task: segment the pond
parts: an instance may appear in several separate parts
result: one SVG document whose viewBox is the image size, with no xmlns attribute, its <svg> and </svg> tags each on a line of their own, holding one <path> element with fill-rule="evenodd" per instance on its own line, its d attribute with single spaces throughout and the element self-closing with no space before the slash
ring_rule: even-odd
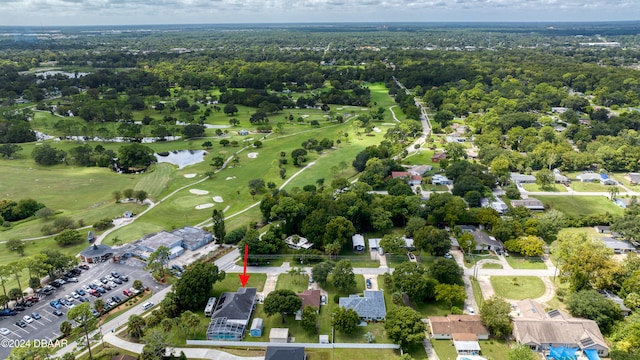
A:
<svg viewBox="0 0 640 360">
<path fill-rule="evenodd" d="M 204 161 L 204 156 L 208 153 L 203 150 L 173 150 L 175 151 L 158 153 L 154 154 L 159 164 L 160 163 L 170 163 L 178 166 L 179 170 L 189 165 L 192 165 Z"/>
</svg>

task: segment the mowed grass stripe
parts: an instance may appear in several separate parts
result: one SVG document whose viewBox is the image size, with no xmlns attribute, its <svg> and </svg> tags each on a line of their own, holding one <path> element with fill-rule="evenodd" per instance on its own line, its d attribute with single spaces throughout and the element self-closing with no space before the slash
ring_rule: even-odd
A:
<svg viewBox="0 0 640 360">
<path fill-rule="evenodd" d="M 140 178 L 135 187 L 134 190 L 142 190 L 146 191 L 149 197 L 158 200 L 158 197 L 175 176 L 175 166 L 167 163 L 159 163 L 152 166 L 152 170 L 145 176 Z"/>
</svg>

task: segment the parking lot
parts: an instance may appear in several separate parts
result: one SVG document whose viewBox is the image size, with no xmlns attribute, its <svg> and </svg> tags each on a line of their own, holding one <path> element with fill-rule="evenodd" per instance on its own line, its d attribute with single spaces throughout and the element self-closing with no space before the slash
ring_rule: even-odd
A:
<svg viewBox="0 0 640 360">
<path fill-rule="evenodd" d="M 88 285 L 94 281 L 107 276 L 114 272 L 128 276 L 129 281 L 105 291 L 101 298 L 106 303 L 108 299 L 116 295 L 123 299 L 127 298 L 123 294 L 123 290 L 131 288 L 134 280 L 139 279 L 154 292 L 164 289 L 166 285 L 156 283 L 144 268 L 144 263 L 130 260 L 126 264 L 122 264 L 110 262 L 97 264 L 89 264 L 89 270 L 85 270 L 77 277 L 78 283 L 67 283 L 56 289 L 49 295 L 41 295 L 40 301 L 13 316 L 6 316 L 0 317 L 0 339 L 11 339 L 15 340 L 24 339 L 52 340 L 58 337 L 61 333 L 59 329 L 60 324 L 67 319 L 66 314 L 69 308 L 65 306 L 60 306 L 61 316 L 53 315 L 54 309 L 49 303 L 54 300 L 63 299 L 83 286 Z M 40 319 L 35 319 L 21 328 L 16 323 L 27 315 L 31 317 L 34 312 L 40 314 Z M 11 350 L 10 348 L 0 348 L 0 358 L 7 358 Z M 86 293 L 83 297 L 88 299 L 93 306 L 93 301 L 97 298 Z M 75 299 L 72 304 L 79 305 L 79 301 Z"/>
</svg>

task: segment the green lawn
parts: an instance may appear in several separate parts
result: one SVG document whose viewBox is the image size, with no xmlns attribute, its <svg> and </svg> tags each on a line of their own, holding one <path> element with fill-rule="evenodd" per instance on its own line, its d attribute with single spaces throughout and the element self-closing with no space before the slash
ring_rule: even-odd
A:
<svg viewBox="0 0 640 360">
<path fill-rule="evenodd" d="M 435 169 L 439 167 L 438 163 L 431 162 L 434 152 L 441 152 L 441 150 L 434 151 L 434 150 L 421 149 L 421 151 L 416 153 L 411 154 L 402 160 L 402 164 L 407 165 L 432 165 Z"/>
<path fill-rule="evenodd" d="M 558 210 L 569 216 L 578 217 L 596 214 L 603 214 L 607 212 L 614 215 L 622 215 L 623 209 L 619 207 L 604 196 L 582 196 L 577 195 L 573 196 L 540 196 L 538 197 L 545 205 Z"/>
<path fill-rule="evenodd" d="M 470 281 L 472 286 L 474 297 L 475 300 L 477 305 L 480 306 L 482 305 L 484 299 L 483 297 L 481 288 L 476 278 L 475 277 L 471 277 Z"/>
<path fill-rule="evenodd" d="M 440 360 L 456 360 L 457 356 L 457 352 L 451 340 L 432 340 L 431 341 L 434 349 L 436 352 Z"/>
<path fill-rule="evenodd" d="M 400 359 L 399 353 L 390 349 L 340 349 L 333 349 L 335 350 L 325 349 L 305 349 L 305 353 L 307 354 L 307 360 L 343 360 L 366 359 L 389 360 L 396 360 Z"/>
<path fill-rule="evenodd" d="M 503 298 L 516 300 L 520 300 L 529 298 L 534 299 L 542 296 L 545 292 L 545 285 L 538 277 L 528 276 L 513 277 L 509 276 L 494 276 L 490 278 L 491 283 L 496 295 Z"/>
<path fill-rule="evenodd" d="M 219 297 L 221 293 L 226 292 L 234 292 L 238 290 L 241 286 L 238 274 L 232 273 L 226 275 L 224 280 L 214 283 L 213 288 L 213 296 Z M 266 274 L 260 273 L 250 274 L 250 278 L 247 283 L 246 287 L 256 287 L 258 292 L 262 292 L 266 279 Z"/>
<path fill-rule="evenodd" d="M 280 274 L 278 277 L 276 285 L 276 289 L 288 289 L 292 290 L 297 293 L 301 293 L 307 289 L 308 279 L 309 276 L 306 274 L 302 275 Z"/>
<path fill-rule="evenodd" d="M 536 184 L 531 184 L 527 183 L 529 184 L 522 184 L 523 188 L 528 191 L 535 192 L 567 192 L 566 188 L 561 184 L 554 184 L 547 186 L 543 188 Z"/>
<path fill-rule="evenodd" d="M 574 191 L 579 192 L 609 192 L 614 185 L 604 185 L 597 182 L 588 182 L 572 181 L 570 186 Z M 620 186 L 618 188 L 620 192 L 625 191 Z"/>
<path fill-rule="evenodd" d="M 508 360 L 509 346 L 509 342 L 505 340 L 490 340 L 486 341 L 480 341 L 481 355 L 489 360 Z"/>
<path fill-rule="evenodd" d="M 530 258 L 526 258 L 519 255 L 509 254 L 511 256 L 505 258 L 512 268 L 517 269 L 547 269 L 546 265 L 542 259 L 538 257 Z"/>
</svg>

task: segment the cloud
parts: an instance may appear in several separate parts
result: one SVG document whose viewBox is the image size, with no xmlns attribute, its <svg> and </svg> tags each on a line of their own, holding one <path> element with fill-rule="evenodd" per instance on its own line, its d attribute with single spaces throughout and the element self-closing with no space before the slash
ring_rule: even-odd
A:
<svg viewBox="0 0 640 360">
<path fill-rule="evenodd" d="M 628 0 L 294 0 L 90 0 L 0 0 L 0 12 L 6 25 L 31 25 L 50 24 L 69 25 L 159 23 L 303 22 L 362 21 L 390 22 L 411 21 L 503 21 L 507 19 L 517 21 L 544 21 L 635 20 L 640 19 L 640 7 Z"/>
</svg>

